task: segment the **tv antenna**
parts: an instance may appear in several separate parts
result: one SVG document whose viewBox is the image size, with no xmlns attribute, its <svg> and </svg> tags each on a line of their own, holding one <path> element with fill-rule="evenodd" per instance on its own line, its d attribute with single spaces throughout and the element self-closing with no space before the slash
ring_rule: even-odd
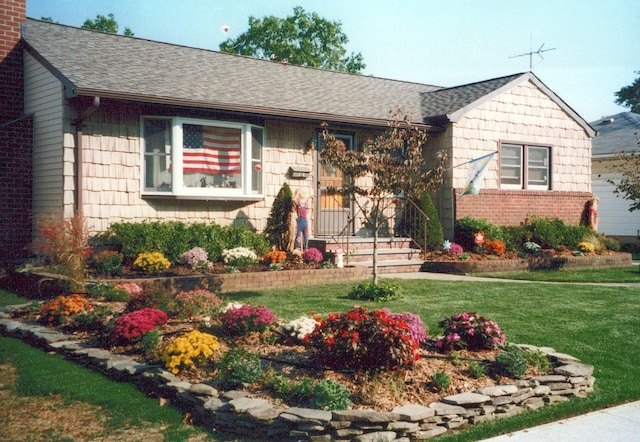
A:
<svg viewBox="0 0 640 442">
<path fill-rule="evenodd" d="M 530 69 L 528 70 L 532 71 L 533 67 L 533 55 L 536 54 L 542 59 L 544 59 L 542 55 L 543 52 L 551 51 L 557 49 L 555 48 L 543 49 L 545 44 L 544 42 L 538 49 L 539 50 L 535 51 L 534 52 L 532 48 L 529 52 L 516 55 L 509 57 L 510 58 L 516 58 L 525 56 L 529 55 L 529 63 Z"/>
</svg>

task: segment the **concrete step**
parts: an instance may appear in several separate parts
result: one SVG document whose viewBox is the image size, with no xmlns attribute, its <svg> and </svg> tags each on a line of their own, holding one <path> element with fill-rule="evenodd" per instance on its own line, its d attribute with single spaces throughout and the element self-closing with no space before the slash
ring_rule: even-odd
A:
<svg viewBox="0 0 640 442">
<path fill-rule="evenodd" d="M 402 260 L 394 260 L 378 261 L 377 265 L 379 274 L 402 273 L 419 272 L 424 261 L 419 259 L 404 259 Z M 356 266 L 365 266 L 369 268 L 373 271 L 373 261 L 365 261 L 363 262 L 352 263 Z"/>
<path fill-rule="evenodd" d="M 378 262 L 387 261 L 409 260 L 419 258 L 420 252 L 418 249 L 408 248 L 381 249 L 377 249 Z M 351 263 L 372 261 L 373 253 L 373 249 L 358 249 L 353 251 L 345 257 Z"/>
</svg>

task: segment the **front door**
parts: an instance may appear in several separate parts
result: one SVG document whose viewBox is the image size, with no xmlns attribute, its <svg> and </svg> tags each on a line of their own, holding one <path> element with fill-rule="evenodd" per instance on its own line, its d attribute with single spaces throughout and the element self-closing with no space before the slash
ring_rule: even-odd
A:
<svg viewBox="0 0 640 442">
<path fill-rule="evenodd" d="M 342 186 L 344 181 L 344 176 L 342 171 L 330 165 L 324 165 L 320 164 L 320 156 L 318 152 L 318 162 L 317 166 L 319 179 L 317 193 L 318 197 L 317 201 L 316 236 L 332 236 L 349 235 L 353 234 L 353 226 L 348 225 L 352 212 L 350 201 L 342 195 L 332 194 L 328 191 L 330 187 L 338 188 Z M 343 141 L 351 151 L 353 148 L 353 135 L 347 135 L 335 134 L 336 139 Z M 317 145 L 320 147 L 322 142 L 319 136 Z"/>
</svg>

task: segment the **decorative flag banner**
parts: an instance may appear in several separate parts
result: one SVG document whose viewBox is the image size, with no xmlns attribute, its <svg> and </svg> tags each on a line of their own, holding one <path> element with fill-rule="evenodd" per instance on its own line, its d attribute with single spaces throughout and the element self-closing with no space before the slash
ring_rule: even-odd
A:
<svg viewBox="0 0 640 442">
<path fill-rule="evenodd" d="M 241 133 L 240 129 L 197 125 L 183 124 L 183 173 L 223 174 L 241 174 Z"/>
<path fill-rule="evenodd" d="M 480 190 L 481 182 L 488 165 L 496 153 L 496 151 L 478 158 L 470 161 L 468 168 L 468 182 L 463 191 L 461 196 L 466 194 L 477 195 Z"/>
</svg>

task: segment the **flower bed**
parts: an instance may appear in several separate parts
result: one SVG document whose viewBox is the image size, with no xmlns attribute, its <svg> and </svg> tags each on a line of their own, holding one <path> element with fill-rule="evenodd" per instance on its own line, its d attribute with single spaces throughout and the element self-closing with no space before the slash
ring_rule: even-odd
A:
<svg viewBox="0 0 640 442">
<path fill-rule="evenodd" d="M 276 405 L 273 401 L 246 391 L 231 390 L 223 393 L 208 384 L 188 381 L 174 375 L 160 366 L 144 364 L 130 356 L 111 353 L 107 350 L 89 347 L 78 337 L 41 325 L 11 318 L 9 308 L 0 310 L 0 329 L 4 334 L 22 339 L 50 351 L 56 351 L 77 362 L 117 380 L 131 382 L 152 396 L 166 399 L 173 405 L 190 413 L 197 423 L 205 427 L 268 440 L 397 440 L 402 438 L 420 440 L 436 436 L 461 427 L 493 419 L 503 418 L 566 400 L 572 396 L 583 397 L 594 388 L 593 366 L 586 365 L 569 355 L 556 353 L 552 348 L 522 347 L 543 353 L 553 362 L 553 369 L 547 374 L 533 376 L 501 384 L 445 396 L 428 404 L 407 403 L 396 406 L 388 411 L 361 409 L 334 411 Z"/>
<path fill-rule="evenodd" d="M 460 274 L 495 273 L 518 271 L 551 270 L 570 269 L 574 270 L 610 267 L 627 267 L 632 265 L 631 253 L 609 252 L 605 254 L 592 254 L 581 256 L 573 256 L 569 254 L 563 254 L 543 253 L 539 255 L 521 258 L 514 254 L 507 255 L 503 258 L 489 258 L 483 255 L 481 260 L 470 254 L 470 259 L 464 260 L 443 254 L 431 254 L 423 264 L 420 270 L 424 272 Z"/>
</svg>

